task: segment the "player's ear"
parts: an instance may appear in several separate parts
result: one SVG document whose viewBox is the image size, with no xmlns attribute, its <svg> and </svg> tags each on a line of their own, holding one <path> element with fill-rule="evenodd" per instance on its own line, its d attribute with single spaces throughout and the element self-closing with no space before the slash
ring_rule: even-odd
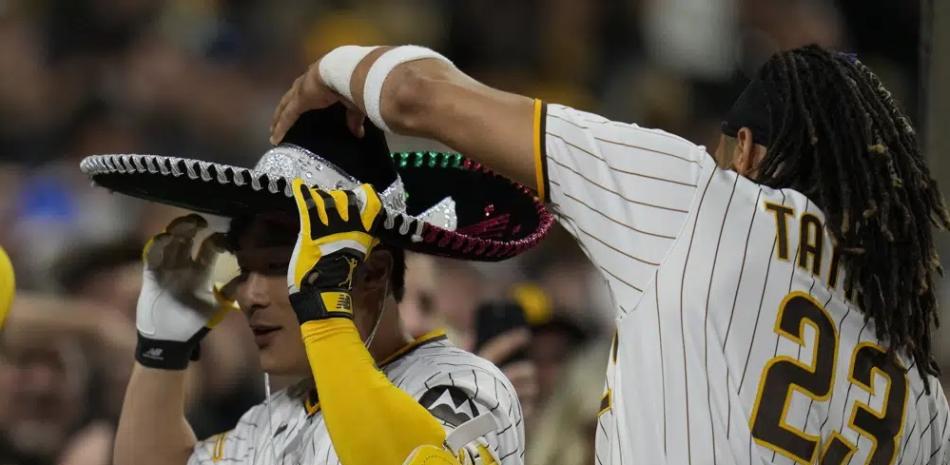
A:
<svg viewBox="0 0 950 465">
<path fill-rule="evenodd" d="M 391 251 L 378 247 L 373 250 L 360 267 L 356 275 L 356 284 L 365 291 L 370 291 L 385 290 L 389 282 L 389 278 L 394 265 L 394 261 Z"/>
<path fill-rule="evenodd" d="M 765 147 L 754 142 L 753 134 L 751 129 L 747 127 L 743 127 L 738 131 L 733 149 L 733 168 L 740 174 L 753 180 L 759 163 L 764 158 L 765 152 Z"/>
</svg>

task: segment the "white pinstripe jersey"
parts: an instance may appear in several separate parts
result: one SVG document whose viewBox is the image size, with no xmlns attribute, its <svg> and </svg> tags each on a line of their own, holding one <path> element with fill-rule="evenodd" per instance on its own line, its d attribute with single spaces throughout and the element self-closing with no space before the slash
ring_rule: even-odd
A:
<svg viewBox="0 0 950 465">
<path fill-rule="evenodd" d="M 491 412 L 499 426 L 498 430 L 477 439 L 487 447 L 502 465 L 522 465 L 524 457 L 524 434 L 521 408 L 513 388 L 507 379 L 492 363 L 453 346 L 442 334 L 432 334 L 417 339 L 380 368 L 394 384 L 414 397 L 440 421 L 448 431 L 475 415 Z M 268 408 L 263 404 L 257 405 L 244 414 L 235 428 L 197 443 L 188 465 L 227 464 L 279 465 L 336 465 L 340 463 L 334 450 L 314 390 L 293 388 L 280 391 L 271 398 L 273 437 L 268 426 Z M 468 447 L 468 457 L 472 457 L 475 447 Z"/>
<path fill-rule="evenodd" d="M 730 464 L 791 463 L 948 464 L 948 403 L 938 382 L 931 376 L 929 395 L 912 359 L 900 355 L 900 367 L 888 362 L 875 336 L 875 327 L 847 298 L 837 257 L 821 211 L 802 194 L 788 189 L 774 190 L 719 168 L 704 148 L 667 133 L 616 122 L 560 105 L 538 106 L 536 110 L 536 149 L 541 193 L 548 198 L 562 225 L 572 233 L 606 280 L 615 303 L 617 332 L 597 432 L 597 464 Z"/>
</svg>

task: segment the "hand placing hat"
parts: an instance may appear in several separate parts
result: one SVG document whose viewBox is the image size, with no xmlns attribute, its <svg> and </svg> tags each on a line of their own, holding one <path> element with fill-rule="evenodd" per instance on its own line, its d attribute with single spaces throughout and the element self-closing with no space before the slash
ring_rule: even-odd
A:
<svg viewBox="0 0 950 465">
<path fill-rule="evenodd" d="M 309 321 L 333 317 L 352 318 L 352 295 L 354 272 L 379 242 L 374 235 L 380 225 L 382 204 L 378 195 L 369 184 L 362 184 L 352 191 L 340 190 L 325 191 L 308 187 L 299 178 L 292 183 L 300 221 L 300 230 L 288 271 L 288 287 L 290 291 L 290 300 L 301 324 Z"/>
</svg>

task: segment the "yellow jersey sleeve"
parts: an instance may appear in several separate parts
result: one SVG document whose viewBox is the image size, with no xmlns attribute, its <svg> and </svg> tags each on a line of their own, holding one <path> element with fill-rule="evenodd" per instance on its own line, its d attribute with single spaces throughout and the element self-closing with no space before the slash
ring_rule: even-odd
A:
<svg viewBox="0 0 950 465">
<path fill-rule="evenodd" d="M 407 393 L 395 387 L 377 367 L 366 349 L 352 320 L 341 318 L 331 318 L 303 323 L 301 330 L 309 361 L 316 384 L 325 421 L 335 450 L 343 465 L 372 465 L 414 463 L 410 460 L 423 459 L 434 454 L 444 463 L 453 455 L 435 452 L 442 450 L 446 435 L 442 426 L 423 406 Z"/>
</svg>

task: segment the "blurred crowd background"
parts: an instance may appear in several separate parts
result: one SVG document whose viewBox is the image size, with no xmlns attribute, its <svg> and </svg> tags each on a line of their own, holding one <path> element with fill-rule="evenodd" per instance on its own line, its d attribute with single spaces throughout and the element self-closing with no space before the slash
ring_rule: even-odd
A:
<svg viewBox="0 0 950 465">
<path fill-rule="evenodd" d="M 77 0 L 0 0 L 0 241 L 16 264 L 19 293 L 0 345 L 0 464 L 110 464 L 111 441 L 133 355 L 135 306 L 141 277 L 140 251 L 144 242 L 182 212 L 93 189 L 77 167 L 83 155 L 102 153 L 149 153 L 192 157 L 250 166 L 266 150 L 269 118 L 280 95 L 314 58 L 340 44 L 416 43 L 429 46 L 451 57 L 460 68 L 493 86 L 576 106 L 611 118 L 664 129 L 712 147 L 717 139 L 719 119 L 757 66 L 773 51 L 814 42 L 854 52 L 881 75 L 915 121 L 921 120 L 918 41 L 921 8 L 916 1 L 868 0 Z M 593 433 L 612 330 L 609 299 L 600 277 L 564 232 L 556 231 L 540 248 L 508 263 L 485 265 L 410 257 L 407 297 L 401 308 L 415 333 L 436 325 L 447 325 L 460 345 L 472 344 L 476 309 L 486 301 L 515 302 L 526 310 L 533 332 L 526 352 L 535 365 L 539 389 L 527 424 L 529 465 L 591 465 Z M 200 438 L 230 428 L 247 408 L 263 399 L 263 383 L 250 333 L 239 313 L 210 334 L 202 360 L 192 371 L 189 418 Z M 426 141 L 393 139 L 393 149 L 426 149 Z"/>
</svg>

